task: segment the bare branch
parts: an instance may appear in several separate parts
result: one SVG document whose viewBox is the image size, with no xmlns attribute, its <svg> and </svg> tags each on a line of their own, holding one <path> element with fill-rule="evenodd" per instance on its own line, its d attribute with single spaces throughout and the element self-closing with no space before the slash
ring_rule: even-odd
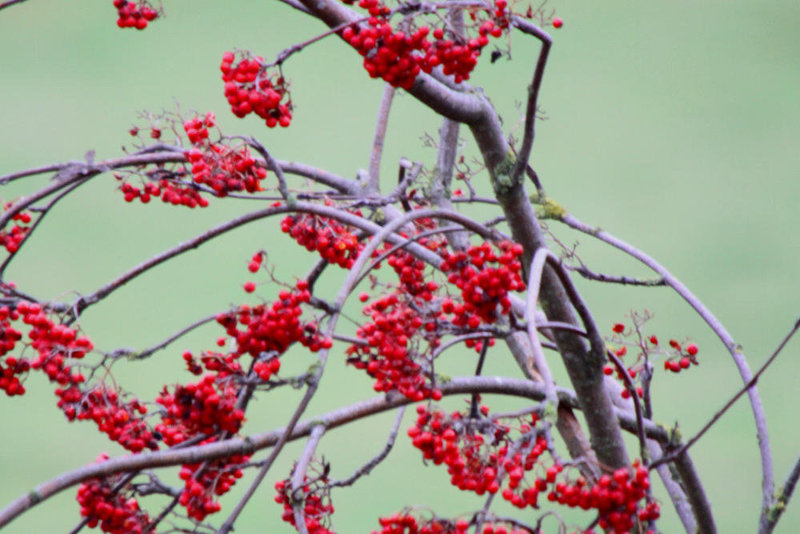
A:
<svg viewBox="0 0 800 534">
<path fill-rule="evenodd" d="M 330 483 L 328 487 L 332 488 L 337 487 L 346 487 L 351 485 L 363 476 L 367 475 L 388 456 L 392 449 L 396 440 L 403 417 L 405 412 L 406 406 L 402 406 L 398 412 L 387 440 L 387 442 L 382 451 L 368 462 L 360 467 L 348 478 Z"/>
<path fill-rule="evenodd" d="M 767 516 L 768 521 L 766 525 L 765 533 L 772 533 L 774 529 L 786 508 L 793 494 L 797 484 L 800 479 L 800 455 L 795 461 L 790 470 L 785 481 L 780 490 L 776 495 L 775 504 L 770 510 Z"/>
<path fill-rule="evenodd" d="M 752 375 L 746 359 L 739 346 L 721 323 L 702 302 L 679 280 L 652 258 L 640 250 L 600 229 L 585 224 L 569 213 L 560 219 L 566 225 L 603 241 L 635 258 L 653 270 L 691 306 L 709 326 L 723 343 L 732 357 L 742 379 L 745 384 L 750 382 Z M 761 456 L 762 482 L 762 510 L 760 525 L 765 525 L 765 515 L 773 499 L 774 479 L 774 470 L 765 413 L 757 388 L 747 388 L 752 413 L 754 417 L 759 449 Z"/>
<path fill-rule="evenodd" d="M 380 191 L 380 168 L 389 115 L 395 91 L 394 87 L 387 83 L 385 84 L 378 113 L 369 161 L 368 178 L 366 190 L 366 194 L 378 194 Z"/>
<path fill-rule="evenodd" d="M 0 3 L 0 10 L 4 9 L 13 5 L 21 3 L 25 1 L 26 0 L 7 0 L 4 2 Z"/>
<path fill-rule="evenodd" d="M 761 376 L 774 361 L 793 336 L 800 328 L 800 319 L 798 319 L 791 330 L 784 338 L 770 356 L 747 383 L 719 410 L 715 413 L 709 421 L 689 440 L 679 448 L 671 451 L 660 459 L 658 463 L 664 463 L 671 462 L 684 453 L 701 438 L 736 402 L 742 396 L 748 391 L 755 386 Z"/>
<path fill-rule="evenodd" d="M 548 34 L 528 21 L 515 15 L 512 19 L 513 25 L 524 33 L 531 35 L 540 40 L 542 44 L 531 84 L 528 88 L 528 96 L 525 119 L 525 129 L 522 144 L 517 155 L 517 159 L 511 174 L 512 181 L 520 180 L 527 168 L 535 136 L 535 123 L 539 92 L 552 40 Z"/>
<path fill-rule="evenodd" d="M 314 425 L 323 424 L 329 430 L 366 417 L 412 403 L 411 399 L 398 395 L 377 397 L 339 409 L 298 424 L 288 434 L 286 427 L 255 435 L 202 445 L 125 456 L 86 466 L 65 473 L 39 485 L 31 491 L 15 500 L 0 512 L 0 528 L 31 508 L 67 488 L 92 478 L 105 477 L 124 472 L 208 461 L 237 454 L 252 454 L 256 451 L 277 445 L 281 439 L 294 440 L 308 436 Z M 455 377 L 438 385 L 444 396 L 467 394 L 477 392 L 515 396 L 541 401 L 545 398 L 544 386 L 527 380 L 491 376 L 471 377 Z M 648 437 L 663 443 L 670 441 L 669 432 L 657 425 L 646 422 L 645 431 Z M 619 410 L 615 412 L 622 428 L 630 432 L 636 432 L 636 421 L 629 413 Z M 578 402 L 573 392 L 558 387 L 559 404 L 577 408 Z"/>
<path fill-rule="evenodd" d="M 305 506 L 305 499 L 302 497 L 308 466 L 314 454 L 319 441 L 326 430 L 323 425 L 315 425 L 312 430 L 303 452 L 293 470 L 292 483 L 292 505 L 295 521 L 295 526 L 300 534 L 308 534 L 308 529 L 306 523 L 304 510 Z"/>
</svg>

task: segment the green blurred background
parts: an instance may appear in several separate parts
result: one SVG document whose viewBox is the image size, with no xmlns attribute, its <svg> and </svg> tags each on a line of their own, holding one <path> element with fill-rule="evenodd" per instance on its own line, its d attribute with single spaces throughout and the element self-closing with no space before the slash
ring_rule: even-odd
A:
<svg viewBox="0 0 800 534">
<path fill-rule="evenodd" d="M 795 0 L 772 1 L 581 2 L 562 0 L 549 3 L 565 21 L 555 40 L 540 99 L 548 119 L 539 124 L 533 162 L 550 194 L 577 216 L 639 246 L 671 269 L 718 315 L 757 367 L 798 317 L 800 151 L 800 4 Z M 289 45 L 314 35 L 322 27 L 275 1 L 166 0 L 167 16 L 143 32 L 117 30 L 111 1 L 30 0 L 0 13 L 0 174 L 48 163 L 79 159 L 92 148 L 99 159 L 118 156 L 138 112 L 180 108 L 216 112 L 224 133 L 257 135 L 277 158 L 302 161 L 348 176 L 365 167 L 382 84 L 366 78 L 357 56 L 334 39 L 298 53 L 285 67 L 297 109 L 290 129 L 269 131 L 256 119 L 237 120 L 226 109 L 218 68 L 222 52 L 238 47 L 270 58 Z M 63 202 L 11 266 L 9 278 L 41 298 L 74 298 L 74 292 L 88 292 L 142 260 L 221 221 L 254 208 L 253 202 L 215 202 L 205 211 L 125 204 L 106 175 Z M 251 278 L 244 266 L 257 248 L 271 250 L 277 274 L 285 279 L 306 272 L 314 257 L 280 237 L 273 219 L 240 230 L 146 274 L 85 314 L 80 324 L 101 349 L 148 347 L 194 320 L 242 301 L 241 283 Z M 634 310 L 648 309 L 656 315 L 647 330 L 665 339 L 689 337 L 699 345 L 701 366 L 678 376 L 656 375 L 656 419 L 668 425 L 679 419 L 685 435 L 693 434 L 741 385 L 726 351 L 682 301 L 666 290 L 605 287 L 579 282 L 596 318 L 605 329 Z M 3 505 L 50 477 L 92 461 L 101 451 L 121 453 L 88 423 L 67 424 L 55 405 L 51 386 L 34 374 L 24 398 L 0 398 L 4 438 L 0 451 L 0 501 Z M 444 468 L 425 468 L 402 434 L 390 459 L 353 489 L 334 494 L 336 531 L 356 534 L 377 528 L 377 518 L 412 503 L 427 506 L 446 516 L 477 508 L 483 501 L 450 488 Z M 754 532 L 760 501 L 760 473 L 752 417 L 743 400 L 692 449 L 722 533 Z M 759 382 L 768 416 L 778 482 L 800 451 L 800 433 L 797 429 L 798 345 L 795 341 Z M 507 130 L 515 127 L 537 49 L 528 38 L 513 37 L 513 61 L 482 62 L 475 76 L 505 119 Z M 181 351 L 209 348 L 220 331 L 212 325 L 148 360 L 115 368 L 115 379 L 144 398 L 151 398 L 163 383 L 190 380 L 182 370 Z M 430 164 L 435 156 L 419 138 L 438 129 L 438 119 L 406 95 L 397 96 L 391 119 L 383 170 L 392 177 L 401 155 Z M 380 449 L 394 417 L 389 414 L 326 434 L 319 449 L 333 465 L 333 477 L 344 477 Z M 345 366 L 335 354 L 309 416 L 372 396 L 367 376 Z M 271 485 L 286 475 L 299 446 L 291 445 L 237 525 L 237 532 L 291 532 L 280 520 Z M 79 520 L 73 489 L 28 512 L 5 529 L 9 533 L 68 532 Z M 644 269 L 588 238 L 560 230 L 558 235 L 597 271 L 644 276 Z M 298 395 L 290 392 L 261 397 L 250 413 L 246 430 L 253 433 L 284 424 Z M 5 202 L 46 183 L 43 177 L 18 181 L 1 193 Z M 474 367 L 474 353 L 450 354 L 446 371 L 459 375 Z M 800 532 L 800 504 L 792 503 L 777 532 Z M 495 350 L 488 373 L 514 373 L 504 352 Z M 682 530 L 665 502 L 664 533 Z M 301 370 L 312 360 L 299 351 L 287 368 Z M 224 502 L 222 517 L 246 485 L 240 483 Z M 517 405 L 512 401 L 487 399 L 494 410 Z M 269 300 L 276 287 L 265 283 L 257 293 Z M 332 275 L 326 291 L 332 292 L 341 274 Z"/>
</svg>

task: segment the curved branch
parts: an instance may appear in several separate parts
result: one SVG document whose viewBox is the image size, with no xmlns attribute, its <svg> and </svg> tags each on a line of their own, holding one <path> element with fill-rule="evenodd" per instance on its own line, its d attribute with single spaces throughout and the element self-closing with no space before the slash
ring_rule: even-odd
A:
<svg viewBox="0 0 800 534">
<path fill-rule="evenodd" d="M 744 383 L 748 384 L 753 377 L 746 359 L 739 346 L 721 323 L 705 305 L 678 279 L 654 259 L 633 246 L 598 228 L 592 227 L 582 222 L 570 214 L 566 214 L 559 220 L 568 226 L 609 244 L 638 260 L 654 271 L 694 309 L 723 343 L 731 356 Z M 759 524 L 764 527 L 767 513 L 773 500 L 774 480 L 774 469 L 765 414 L 758 390 L 755 385 L 747 390 L 751 408 L 754 417 L 761 460 L 762 476 L 762 510 Z"/>
</svg>

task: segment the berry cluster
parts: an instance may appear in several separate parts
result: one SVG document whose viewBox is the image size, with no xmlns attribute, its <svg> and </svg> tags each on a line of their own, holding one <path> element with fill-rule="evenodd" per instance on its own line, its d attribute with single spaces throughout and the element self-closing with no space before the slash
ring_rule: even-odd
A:
<svg viewBox="0 0 800 534">
<path fill-rule="evenodd" d="M 279 292 L 278 299 L 270 306 L 262 305 L 252 306 L 242 305 L 234 312 L 218 315 L 217 322 L 225 328 L 228 335 L 235 340 L 237 347 L 234 355 L 238 357 L 246 353 L 255 358 L 261 357 L 263 353 L 283 354 L 294 342 L 299 342 L 314 352 L 332 347 L 332 340 L 322 337 L 319 333 L 315 322 L 301 323 L 300 318 L 303 312 L 302 305 L 309 302 L 310 294 L 307 281 L 299 280 L 294 291 L 284 290 Z M 244 330 L 239 330 L 238 325 L 245 326 Z"/>
<path fill-rule="evenodd" d="M 508 24 L 507 0 L 496 0 L 494 9 L 482 11 L 483 19 L 479 19 L 478 12 L 472 13 L 473 26 L 478 28 L 477 37 L 472 38 L 456 33 L 446 26 L 435 28 L 432 33 L 433 41 L 427 39 L 432 30 L 426 25 L 404 31 L 393 28 L 389 21 L 391 10 L 378 0 L 360 0 L 358 5 L 368 11 L 370 16 L 366 25 L 347 26 L 340 35 L 364 57 L 364 67 L 372 78 L 379 78 L 396 87 L 410 89 L 421 71 L 428 73 L 440 65 L 445 75 L 453 75 L 456 83 L 467 80 L 475 66 L 482 49 L 489 43 L 489 36 L 499 37 Z"/>
<path fill-rule="evenodd" d="M 677 355 L 665 360 L 664 365 L 665 370 L 677 373 L 690 367 L 690 365 L 699 365 L 696 356 L 699 351 L 697 345 L 692 343 L 688 344 L 683 348 L 680 343 L 673 339 L 672 338 L 669 342 L 670 347 L 676 351 Z"/>
<path fill-rule="evenodd" d="M 573 508 L 580 508 L 586 510 L 593 509 L 598 511 L 598 524 L 604 531 L 619 534 L 631 532 L 637 520 L 646 521 L 657 519 L 660 515 L 658 503 L 647 500 L 643 507 L 640 502 L 646 498 L 650 486 L 648 472 L 638 461 L 634 461 L 631 468 L 619 468 L 611 475 L 602 475 L 594 485 L 589 485 L 584 478 L 580 477 L 573 482 L 557 482 L 554 488 L 547 496 L 548 500 Z"/>
<path fill-rule="evenodd" d="M 218 197 L 223 197 L 232 192 L 247 191 L 249 194 L 263 190 L 260 183 L 266 176 L 266 169 L 257 165 L 256 159 L 252 158 L 247 147 L 233 148 L 220 143 L 209 143 L 208 138 L 208 128 L 214 126 L 215 120 L 213 113 L 207 113 L 203 119 L 198 117 L 185 121 L 183 126 L 188 138 L 194 147 L 186 153 L 186 157 L 191 166 L 193 181 L 198 184 L 210 187 Z"/>
<path fill-rule="evenodd" d="M 30 362 L 24 358 L 17 358 L 13 356 L 7 356 L 4 360 L 0 360 L 0 388 L 9 396 L 21 395 L 25 393 L 25 388 L 19 378 L 26 375 L 30 368 Z M 11 323 L 19 318 L 19 313 L 6 306 L 0 306 L 0 359 L 16 348 L 17 343 L 22 339 L 22 333 L 14 328 Z"/>
<path fill-rule="evenodd" d="M 31 220 L 31 216 L 28 212 L 22 211 L 13 216 L 12 219 L 15 223 L 9 230 L 4 230 L 0 231 L 0 246 L 5 247 L 10 254 L 14 254 L 18 250 L 21 243 L 30 231 L 30 226 L 24 226 L 30 224 Z M 8 210 L 13 204 L 8 202 L 5 206 L 5 210 Z"/>
<path fill-rule="evenodd" d="M 444 463 L 448 468 L 452 484 L 462 490 L 475 492 L 479 495 L 498 492 L 501 488 L 497 478 L 501 466 L 508 474 L 508 488 L 502 492 L 503 497 L 519 508 L 527 505 L 536 506 L 537 486 L 538 482 L 523 491 L 522 480 L 526 472 L 534 469 L 539 458 L 547 449 L 546 440 L 541 436 L 534 438 L 522 437 L 516 453 L 509 456 L 509 448 L 512 443 L 509 427 L 487 420 L 473 420 L 456 411 L 449 416 L 438 410 L 429 411 L 425 406 L 419 406 L 417 410 L 418 416 L 416 423 L 407 432 L 414 446 L 422 451 L 423 457 L 437 465 Z M 531 424 L 525 423 L 520 426 L 520 433 L 527 435 L 538 420 L 533 414 Z M 481 413 L 488 414 L 488 409 L 484 406 Z M 483 432 L 478 431 L 479 426 Z"/>
<path fill-rule="evenodd" d="M 403 512 L 379 518 L 381 529 L 370 534 L 466 534 L 471 526 L 470 522 L 465 519 L 451 520 L 436 518 L 420 518 L 410 512 Z M 504 526 L 506 525 L 489 523 L 484 525 L 481 534 L 524 534 L 529 531 Z"/>
<path fill-rule="evenodd" d="M 334 511 L 329 492 L 326 487 L 327 479 L 324 477 L 315 479 L 313 485 L 308 484 L 302 487 L 306 529 L 311 534 L 335 534 L 330 525 L 330 517 Z M 275 502 L 283 505 L 282 520 L 297 528 L 293 510 L 292 484 L 290 478 L 276 482 L 275 487 L 276 491 Z"/>
<path fill-rule="evenodd" d="M 263 58 L 242 55 L 238 63 L 234 64 L 236 57 L 233 52 L 224 52 L 221 65 L 222 79 L 225 83 L 225 96 L 231 107 L 232 113 L 241 119 L 252 112 L 264 120 L 269 128 L 273 128 L 278 125 L 282 127 L 289 127 L 292 117 L 292 106 L 287 83 L 280 72 L 270 74 L 264 66 Z"/>
<path fill-rule="evenodd" d="M 109 439 L 116 442 L 129 451 L 137 453 L 147 448 L 151 450 L 157 450 L 158 446 L 154 436 L 143 418 L 147 411 L 146 407 L 136 399 L 132 399 L 126 402 L 122 401 L 117 391 L 100 386 L 84 393 L 77 388 L 71 388 L 63 392 L 59 401 L 59 406 L 70 421 L 76 420 L 93 420 L 97 425 L 100 431 L 108 435 Z"/>
<path fill-rule="evenodd" d="M 626 372 L 631 379 L 637 379 L 645 368 L 646 363 L 654 354 L 664 356 L 664 370 L 677 373 L 699 363 L 696 357 L 699 351 L 698 345 L 690 342 L 684 346 L 674 339 L 669 339 L 669 347 L 660 347 L 658 338 L 654 335 L 647 337 L 641 333 L 641 326 L 652 317 L 647 313 L 642 314 L 634 313 L 632 317 L 635 328 L 627 329 L 624 323 L 614 323 L 612 327 L 613 336 L 608 340 L 617 347 L 613 352 L 619 359 L 627 355 L 629 346 L 637 350 L 636 360 L 630 364 L 626 364 L 625 370 L 623 371 L 610 364 L 605 365 L 603 371 L 608 376 L 615 375 L 618 380 L 624 383 L 626 382 L 623 372 Z M 631 392 L 626 388 L 620 393 L 623 398 L 630 398 Z M 635 389 L 639 397 L 643 397 L 643 388 L 640 386 Z M 625 339 L 631 336 L 635 337 L 633 341 Z"/>
<path fill-rule="evenodd" d="M 421 260 L 402 249 L 398 249 L 388 257 L 387 262 L 393 269 L 397 275 L 403 291 L 414 297 L 420 297 L 423 301 L 428 302 L 432 300 L 433 294 L 439 287 L 434 281 L 425 282 L 423 274 L 426 264 Z M 418 243 L 436 253 L 446 248 L 446 242 L 421 238 Z M 384 248 L 388 249 L 392 247 L 387 243 Z M 404 233 L 400 235 L 407 237 Z"/>
<path fill-rule="evenodd" d="M 371 322 L 365 324 L 357 330 L 357 336 L 367 344 L 355 344 L 348 348 L 348 363 L 359 369 L 365 369 L 369 375 L 375 379 L 374 390 L 380 392 L 397 391 L 409 398 L 417 401 L 429 398 L 436 400 L 441 399 L 441 392 L 432 386 L 424 374 L 424 369 L 415 361 L 418 351 L 412 345 L 413 341 L 424 322 L 418 310 L 411 307 L 407 299 L 400 297 L 395 293 L 391 293 L 365 306 L 363 313 L 371 318 Z"/>
<path fill-rule="evenodd" d="M 199 191 L 190 185 L 182 185 L 172 180 L 163 179 L 156 182 L 149 182 L 144 184 L 142 188 L 137 187 L 127 182 L 123 182 L 120 189 L 124 195 L 125 202 L 132 202 L 138 198 L 142 203 L 147 204 L 154 197 L 160 197 L 162 202 L 174 205 L 182 205 L 190 208 L 201 207 L 207 207 L 209 203 L 208 200 L 199 195 Z M 122 176 L 115 172 L 115 176 L 118 180 L 122 180 Z"/>
<path fill-rule="evenodd" d="M 121 28 L 135 28 L 139 30 L 145 29 L 149 23 L 158 17 L 158 12 L 150 6 L 148 2 L 141 0 L 136 2 L 128 0 L 114 0 L 113 3 L 118 12 L 117 26 Z"/>
<path fill-rule="evenodd" d="M 210 436 L 219 432 L 237 433 L 244 419 L 244 412 L 236 407 L 238 389 L 232 385 L 230 380 L 217 380 L 215 374 L 206 374 L 199 382 L 175 386 L 173 393 L 166 386 L 155 402 L 166 408 L 161 423 L 155 427 L 167 445 L 173 446 L 197 435 Z"/>
<path fill-rule="evenodd" d="M 103 532 L 114 534 L 143 534 L 149 531 L 151 521 L 147 513 L 139 509 L 138 501 L 132 497 L 127 497 L 125 491 L 116 487 L 124 474 L 100 479 L 92 479 L 82 483 L 79 487 L 76 498 L 80 506 L 80 514 L 87 519 L 87 526 L 95 529 L 98 525 Z M 108 455 L 102 454 L 98 459 L 98 463 L 108 459 Z"/>
<path fill-rule="evenodd" d="M 40 305 L 23 301 L 17 304 L 15 309 L 0 305 L 0 358 L 6 355 L 5 360 L 0 362 L 0 388 L 9 396 L 25 394 L 25 389 L 21 381 L 30 369 L 42 370 L 51 382 L 60 384 L 55 392 L 59 399 L 58 406 L 63 409 L 70 420 L 74 419 L 75 414 L 69 406 L 78 400 L 82 394 L 78 386 L 85 381 L 84 375 L 72 371 L 69 361 L 83 358 L 87 352 L 93 349 L 91 341 L 83 336 L 79 336 L 76 330 L 61 324 L 57 324 L 47 316 Z M 27 335 L 29 341 L 25 344 L 37 353 L 33 359 L 6 356 L 23 339 L 23 333 L 13 327 L 12 322 L 20 320 L 29 327 Z"/>
<path fill-rule="evenodd" d="M 502 253 L 498 256 L 490 243 L 486 242 L 480 245 L 473 245 L 465 252 L 446 253 L 440 270 L 448 273 L 448 281 L 460 289 L 463 304 L 457 304 L 446 298 L 442 303 L 442 313 L 454 315 L 452 322 L 457 326 L 475 329 L 482 323 L 494 323 L 501 314 L 508 314 L 510 310 L 509 292 L 525 290 L 525 285 L 521 277 L 521 263 L 519 259 L 523 250 L 522 245 L 505 241 L 498 244 Z"/>
<path fill-rule="evenodd" d="M 85 381 L 85 377 L 80 373 L 74 372 L 69 364 L 70 360 L 78 360 L 83 358 L 87 352 L 93 349 L 91 341 L 83 336 L 79 336 L 76 330 L 61 324 L 57 324 L 46 315 L 39 304 L 22 302 L 17 304 L 16 311 L 22 318 L 23 322 L 30 327 L 27 336 L 31 341 L 29 346 L 35 350 L 37 355 L 30 363 L 31 369 L 42 370 L 51 382 L 60 384 L 55 393 L 59 398 L 58 405 L 69 417 L 71 404 L 82 394 L 78 385 Z"/>
<path fill-rule="evenodd" d="M 343 268 L 350 269 L 363 248 L 357 236 L 350 231 L 347 226 L 325 217 L 304 213 L 286 216 L 281 222 L 281 230 L 289 235 L 299 244 L 310 251 L 317 251 L 329 263 L 338 265 Z M 355 215 L 361 216 L 361 212 L 354 212 Z"/>
<path fill-rule="evenodd" d="M 184 489 L 178 500 L 179 504 L 187 509 L 187 513 L 189 517 L 198 521 L 203 521 L 207 515 L 220 511 L 222 505 L 214 498 L 226 494 L 237 480 L 243 476 L 241 466 L 249 460 L 249 455 L 236 454 L 229 457 L 200 463 L 183 465 L 179 474 L 179 478 L 185 481 Z M 212 438 L 204 441 L 200 444 L 207 444 L 216 441 Z"/>
</svg>

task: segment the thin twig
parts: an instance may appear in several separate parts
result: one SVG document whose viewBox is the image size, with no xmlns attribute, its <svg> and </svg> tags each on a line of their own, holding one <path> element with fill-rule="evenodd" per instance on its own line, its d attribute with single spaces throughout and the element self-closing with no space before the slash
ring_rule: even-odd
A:
<svg viewBox="0 0 800 534">
<path fill-rule="evenodd" d="M 709 421 L 689 440 L 679 448 L 670 452 L 658 460 L 658 464 L 668 463 L 674 460 L 689 449 L 694 444 L 734 405 L 739 398 L 756 385 L 761 376 L 774 361 L 793 336 L 800 328 L 800 319 L 798 319 L 793 327 L 780 343 L 770 356 L 747 383 L 742 387 L 737 392 L 721 409 L 717 411 Z"/>
<path fill-rule="evenodd" d="M 536 367 L 542 378 L 547 394 L 547 401 L 553 405 L 553 415 L 557 414 L 558 400 L 555 390 L 555 383 L 542 349 L 537 330 L 537 325 L 535 319 L 535 311 L 539 295 L 541 280 L 545 262 L 549 259 L 557 264 L 559 259 L 550 251 L 541 247 L 534 255 L 528 275 L 526 307 L 525 318 L 527 322 L 527 330 Z"/>
<path fill-rule="evenodd" d="M 637 279 L 625 276 L 618 276 L 608 275 L 601 273 L 596 273 L 583 266 L 578 267 L 565 265 L 568 270 L 576 272 L 586 279 L 595 281 L 625 285 L 652 287 L 662 287 L 668 285 L 664 279 L 644 280 Z"/>
<path fill-rule="evenodd" d="M 7 1 L 0 3 L 0 10 L 4 9 L 13 5 L 24 2 L 26 0 L 7 0 Z"/>
<path fill-rule="evenodd" d="M 20 250 L 30 239 L 35 231 L 47 215 L 58 202 L 86 182 L 84 181 L 78 181 L 65 189 L 58 194 L 42 209 L 35 222 L 29 228 L 27 233 L 15 252 L 7 256 L 0 266 L 0 278 L 1 280 L 12 260 L 17 257 Z"/>
<path fill-rule="evenodd" d="M 785 510 L 793 494 L 797 484 L 800 479 L 800 455 L 795 461 L 790 470 L 784 483 L 776 496 L 774 505 L 767 515 L 768 520 L 765 533 L 771 533 Z"/>
<path fill-rule="evenodd" d="M 140 352 L 131 353 L 132 359 L 139 360 L 144 359 L 150 356 L 154 353 L 165 348 L 175 341 L 193 330 L 210 322 L 215 320 L 219 314 L 214 314 L 196 321 L 182 329 L 158 344 Z"/>
<path fill-rule="evenodd" d="M 614 365 L 616 369 L 623 381 L 627 390 L 631 396 L 631 400 L 633 405 L 637 424 L 637 436 L 639 441 L 640 451 L 640 458 L 644 465 L 648 466 L 648 452 L 644 430 L 644 421 L 642 413 L 642 408 L 639 402 L 639 397 L 637 393 L 636 388 L 624 364 L 612 351 L 608 350 L 606 355 Z"/>
<path fill-rule="evenodd" d="M 348 478 L 338 481 L 333 482 L 328 485 L 329 488 L 350 486 L 360 478 L 368 474 L 388 456 L 392 449 L 396 440 L 399 430 L 406 408 L 406 406 L 403 406 L 399 409 L 396 417 L 384 448 L 373 458 L 368 462 L 360 467 Z"/>
<path fill-rule="evenodd" d="M 293 203 L 293 199 L 289 191 L 286 179 L 279 164 L 262 144 L 253 137 L 246 138 L 247 143 L 257 151 L 262 156 L 269 166 L 269 168 L 273 170 L 278 180 L 278 188 L 281 195 L 287 203 L 291 205 Z"/>
<path fill-rule="evenodd" d="M 511 176 L 512 183 L 520 179 L 527 168 L 535 136 L 535 126 L 539 92 L 552 40 L 547 33 L 521 17 L 513 16 L 512 21 L 513 25 L 521 31 L 538 39 L 542 43 L 532 82 L 528 89 L 528 98 L 525 119 L 525 129 L 523 139 Z"/>
<path fill-rule="evenodd" d="M 306 481 L 306 478 L 308 466 L 314 454 L 319 441 L 326 430 L 325 426 L 320 424 L 315 426 L 312 430 L 302 453 L 293 471 L 292 482 L 292 498 L 291 500 L 295 522 L 295 526 L 300 534 L 308 534 L 304 510 L 305 508 L 305 500 L 303 497 L 303 487 Z"/>
</svg>

